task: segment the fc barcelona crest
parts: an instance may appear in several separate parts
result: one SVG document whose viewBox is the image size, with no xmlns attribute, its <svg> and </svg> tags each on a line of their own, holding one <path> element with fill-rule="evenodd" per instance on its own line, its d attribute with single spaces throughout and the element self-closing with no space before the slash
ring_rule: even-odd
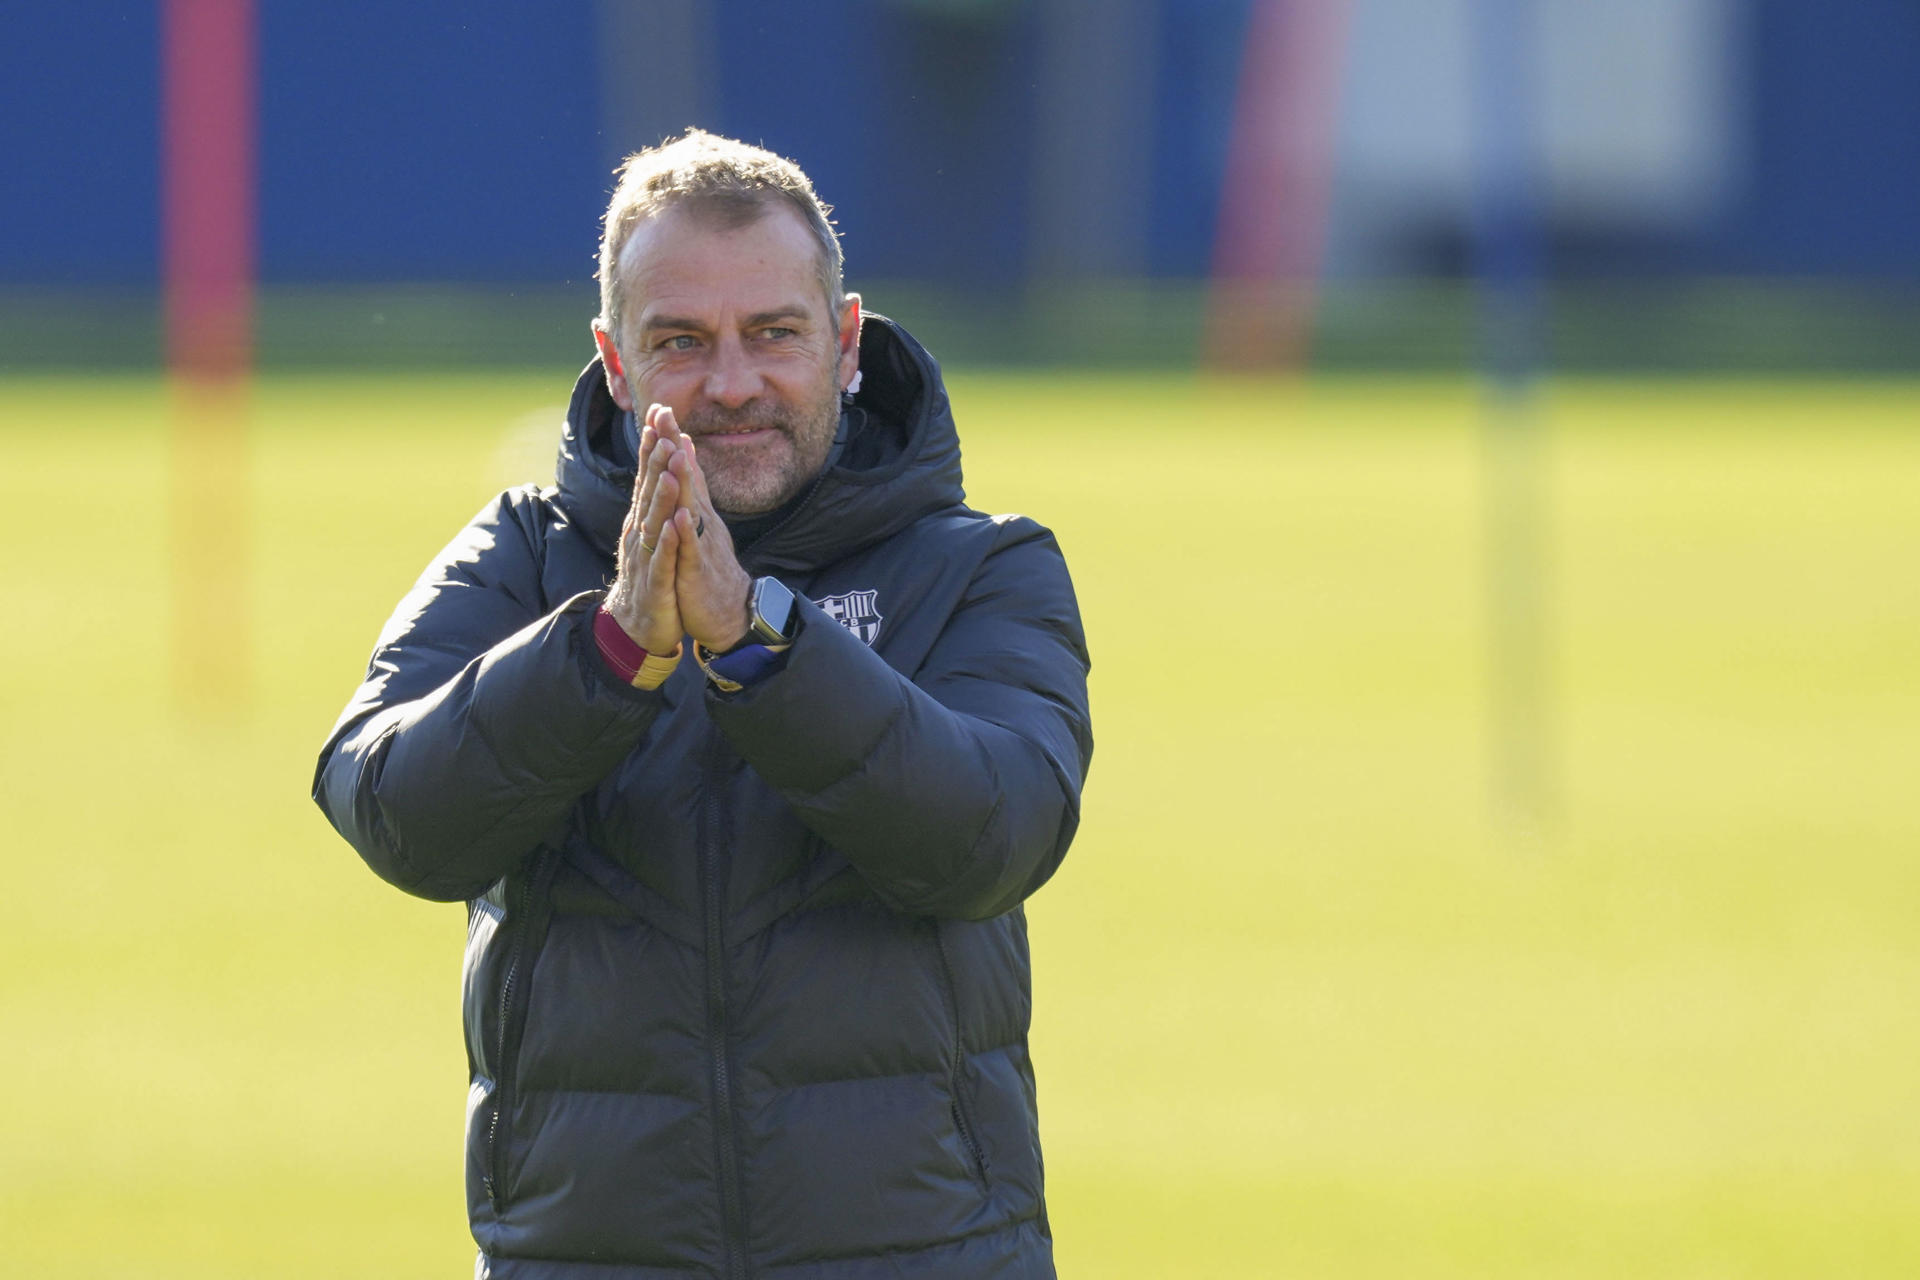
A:
<svg viewBox="0 0 1920 1280">
<path fill-rule="evenodd" d="M 828 615 L 867 645 L 872 647 L 884 619 L 877 609 L 877 591 L 867 590 L 826 597 L 815 601 Z"/>
</svg>

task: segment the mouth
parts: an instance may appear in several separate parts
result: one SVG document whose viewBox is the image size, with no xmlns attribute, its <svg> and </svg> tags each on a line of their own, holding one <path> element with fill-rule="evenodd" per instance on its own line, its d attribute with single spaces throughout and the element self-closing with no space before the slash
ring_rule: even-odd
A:
<svg viewBox="0 0 1920 1280">
<path fill-rule="evenodd" d="M 775 437 L 783 433 L 777 428 L 768 426 L 742 426 L 712 429 L 697 433 L 694 437 L 696 441 L 703 444 L 709 442 L 747 443 Z"/>
</svg>

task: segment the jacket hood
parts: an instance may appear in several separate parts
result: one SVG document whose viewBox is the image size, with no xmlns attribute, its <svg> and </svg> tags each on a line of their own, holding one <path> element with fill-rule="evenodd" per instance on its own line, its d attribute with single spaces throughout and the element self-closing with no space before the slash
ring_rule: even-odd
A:
<svg viewBox="0 0 1920 1280">
<path fill-rule="evenodd" d="M 747 568 L 759 572 L 807 573 L 893 535 L 927 514 L 959 504 L 964 498 L 959 440 L 938 364 L 918 342 L 885 316 L 868 313 L 861 326 L 859 389 L 851 404 L 862 412 L 841 414 L 842 445 L 793 513 L 738 552 Z M 580 373 L 568 411 L 556 466 L 557 504 L 603 553 L 613 557 L 634 487 L 635 469 L 620 461 L 613 442 L 624 412 L 611 399 L 601 362 L 597 357 Z"/>
</svg>

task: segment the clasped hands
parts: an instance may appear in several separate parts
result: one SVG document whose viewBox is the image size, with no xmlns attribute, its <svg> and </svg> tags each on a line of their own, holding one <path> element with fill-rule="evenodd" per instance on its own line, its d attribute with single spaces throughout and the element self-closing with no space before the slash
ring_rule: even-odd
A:
<svg viewBox="0 0 1920 1280">
<path fill-rule="evenodd" d="M 632 503 L 622 528 L 615 576 L 604 607 L 635 642 L 650 653 L 669 654 L 685 635 L 714 652 L 735 647 L 747 633 L 750 578 L 737 560 L 728 529 L 712 503 L 693 440 L 680 430 L 670 407 L 655 403 L 646 410 Z"/>
</svg>

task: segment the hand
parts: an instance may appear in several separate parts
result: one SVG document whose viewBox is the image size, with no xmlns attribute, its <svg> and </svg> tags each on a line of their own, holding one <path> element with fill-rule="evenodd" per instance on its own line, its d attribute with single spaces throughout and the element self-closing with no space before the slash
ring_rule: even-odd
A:
<svg viewBox="0 0 1920 1280">
<path fill-rule="evenodd" d="M 693 440 L 680 431 L 671 408 L 655 403 L 647 411 L 647 423 L 663 443 L 675 446 L 665 478 L 676 481 L 678 498 L 668 526 L 678 533 L 678 560 L 675 577 L 678 608 L 683 625 L 694 640 L 712 651 L 724 651 L 737 645 L 747 635 L 750 577 L 738 562 L 728 529 L 712 503 Z"/>
<path fill-rule="evenodd" d="M 633 499 L 621 532 L 615 578 L 606 600 L 607 610 L 635 642 L 650 653 L 669 653 L 680 643 L 683 627 L 676 595 L 680 532 L 672 518 L 681 495 L 681 482 L 670 465 L 684 442 L 664 439 L 650 427 L 642 435 Z"/>
</svg>

